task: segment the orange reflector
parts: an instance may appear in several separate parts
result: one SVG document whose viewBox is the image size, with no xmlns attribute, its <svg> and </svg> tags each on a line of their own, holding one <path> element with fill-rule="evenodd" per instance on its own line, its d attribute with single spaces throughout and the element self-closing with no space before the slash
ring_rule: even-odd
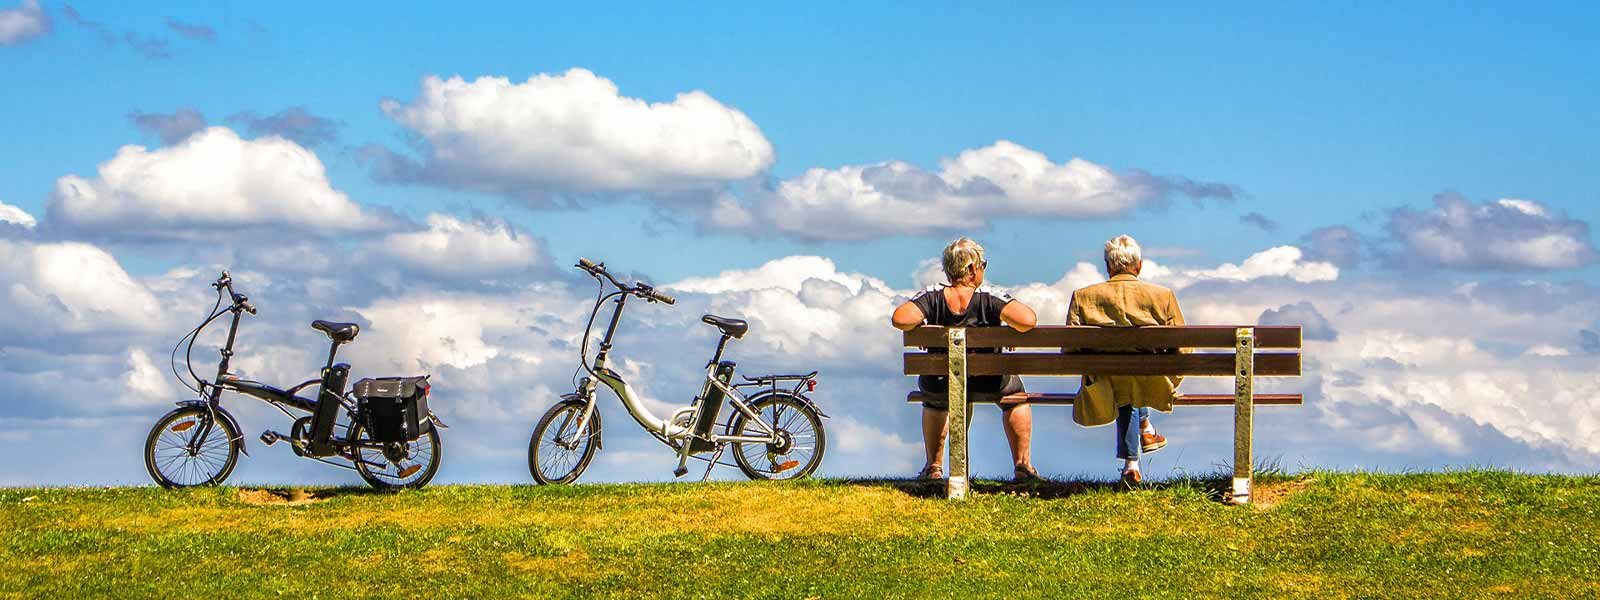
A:
<svg viewBox="0 0 1600 600">
<path fill-rule="evenodd" d="M 181 432 L 185 431 L 195 425 L 197 423 L 194 421 L 185 421 L 187 422 L 178 423 L 171 427 L 171 431 L 177 432 Z"/>
<path fill-rule="evenodd" d="M 423 467 L 419 464 L 414 464 L 404 468 L 399 471 L 399 478 L 407 478 L 419 471 Z"/>
<path fill-rule="evenodd" d="M 782 472 L 796 467 L 801 463 L 796 460 L 790 460 L 777 465 L 774 472 Z"/>
</svg>

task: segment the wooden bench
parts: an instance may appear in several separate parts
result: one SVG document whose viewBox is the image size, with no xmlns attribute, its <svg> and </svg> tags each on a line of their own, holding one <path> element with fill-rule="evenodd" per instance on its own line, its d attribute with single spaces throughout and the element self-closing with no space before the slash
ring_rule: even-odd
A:
<svg viewBox="0 0 1600 600">
<path fill-rule="evenodd" d="M 945 347 L 949 355 L 916 350 L 904 355 L 904 374 L 949 376 L 949 478 L 946 495 L 953 499 L 965 498 L 968 488 L 968 403 L 1072 405 L 1077 394 L 1022 393 L 1009 395 L 967 392 L 966 377 L 976 375 L 1069 376 L 1084 375 L 1149 375 L 1199 377 L 1234 377 L 1234 394 L 1181 394 L 1174 402 L 1175 406 L 1233 406 L 1235 411 L 1233 478 L 1230 502 L 1248 504 L 1252 475 L 1252 418 L 1254 405 L 1302 405 L 1301 394 L 1254 394 L 1254 377 L 1290 377 L 1301 375 L 1301 328 L 1297 326 L 1199 326 L 1120 328 L 1042 326 L 1025 333 L 1006 328 L 951 328 L 924 326 L 904 333 L 904 346 L 914 349 Z M 1026 349 L 1020 352 L 971 354 L 970 348 Z M 913 390 L 907 401 L 919 403 L 933 395 Z"/>
</svg>

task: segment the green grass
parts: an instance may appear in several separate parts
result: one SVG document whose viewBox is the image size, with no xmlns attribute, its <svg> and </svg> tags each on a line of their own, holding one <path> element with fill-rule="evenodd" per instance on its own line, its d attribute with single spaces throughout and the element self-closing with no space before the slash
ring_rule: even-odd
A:
<svg viewBox="0 0 1600 600">
<path fill-rule="evenodd" d="M 1102 484 L 1053 484 L 1024 488 L 981 483 L 969 502 L 946 502 L 936 486 L 895 481 L 525 486 L 440 486 L 417 492 L 381 494 L 355 489 L 313 489 L 308 504 L 282 504 L 291 491 L 226 488 L 174 491 L 146 488 L 0 489 L 0 597 L 584 597 L 589 596 L 830 598 L 1000 596 L 1045 597 L 1600 597 L 1600 478 L 1470 471 L 1398 475 L 1322 473 L 1258 479 L 1257 507 L 1227 507 L 1216 500 L 1219 482 L 1180 480 L 1129 491 Z"/>
</svg>

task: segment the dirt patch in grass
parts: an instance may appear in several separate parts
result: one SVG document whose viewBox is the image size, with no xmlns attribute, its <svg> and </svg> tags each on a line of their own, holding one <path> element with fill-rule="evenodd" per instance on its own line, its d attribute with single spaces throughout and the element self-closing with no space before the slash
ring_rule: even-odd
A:
<svg viewBox="0 0 1600 600">
<path fill-rule="evenodd" d="M 316 492 L 296 488 L 285 490 L 263 489 L 239 489 L 237 499 L 244 504 L 257 505 L 288 506 L 303 506 L 326 500 L 326 497 L 319 496 Z"/>
<path fill-rule="evenodd" d="M 1307 477 L 1291 481 L 1258 484 L 1251 494 L 1252 505 L 1264 510 L 1271 509 L 1288 498 L 1305 490 L 1314 482 L 1314 478 Z"/>
</svg>

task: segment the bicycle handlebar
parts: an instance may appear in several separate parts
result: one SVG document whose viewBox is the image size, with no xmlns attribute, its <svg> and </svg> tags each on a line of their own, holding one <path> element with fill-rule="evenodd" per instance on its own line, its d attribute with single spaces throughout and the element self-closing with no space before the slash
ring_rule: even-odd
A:
<svg viewBox="0 0 1600 600">
<path fill-rule="evenodd" d="M 675 299 L 671 296 L 650 288 L 649 290 L 643 290 L 645 296 L 650 299 L 670 305 L 675 304 Z"/>
<path fill-rule="evenodd" d="M 625 285 L 609 273 L 605 268 L 604 263 L 596 263 L 586 258 L 580 258 L 575 266 L 596 277 L 604 277 L 620 290 L 645 299 L 670 305 L 675 304 L 675 300 L 672 296 L 655 290 L 649 285 L 638 283 L 631 286 Z"/>
</svg>

